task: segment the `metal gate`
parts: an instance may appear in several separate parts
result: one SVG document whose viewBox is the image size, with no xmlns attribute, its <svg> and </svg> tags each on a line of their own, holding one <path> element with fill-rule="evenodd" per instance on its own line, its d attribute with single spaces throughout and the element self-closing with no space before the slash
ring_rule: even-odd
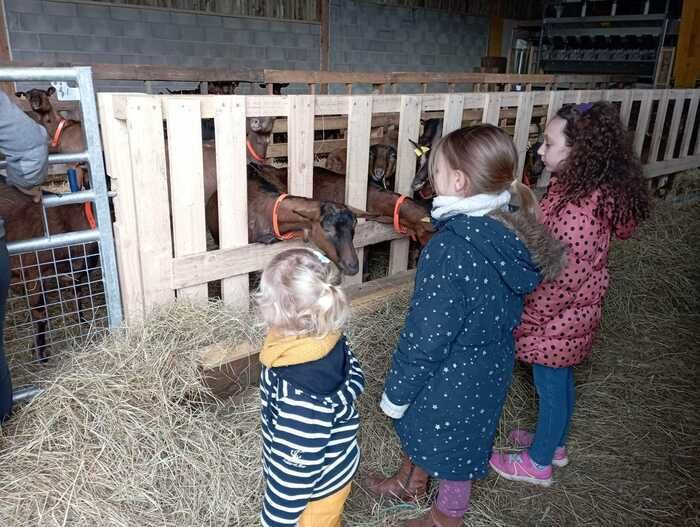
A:
<svg viewBox="0 0 700 527">
<path fill-rule="evenodd" d="M 24 338 L 36 339 L 39 323 L 46 329 L 47 345 L 56 346 L 64 341 L 85 337 L 100 328 L 120 326 L 122 319 L 122 310 L 107 186 L 91 67 L 73 67 L 69 68 L 0 68 L 0 81 L 59 81 L 75 83 L 78 89 L 74 91 L 79 101 L 86 150 L 82 153 L 49 155 L 49 164 L 88 163 L 90 189 L 65 194 L 43 195 L 42 202 L 44 237 L 8 242 L 13 275 L 20 278 L 10 286 L 23 288 L 23 293 L 9 299 L 5 333 L 7 344 L 15 343 Z M 50 233 L 47 212 L 51 208 L 90 202 L 94 204 L 96 228 L 74 232 Z M 21 379 L 16 380 L 14 397 L 15 401 L 33 396 L 38 390 L 30 385 L 24 387 Z M 32 302 L 41 294 L 46 320 L 38 320 L 32 309 Z M 86 321 L 82 318 L 84 302 L 90 302 L 91 319 Z M 15 301 L 26 306 L 13 310 Z M 76 310 L 66 309 L 67 304 L 76 305 Z M 81 281 L 76 286 L 78 273 Z"/>
</svg>

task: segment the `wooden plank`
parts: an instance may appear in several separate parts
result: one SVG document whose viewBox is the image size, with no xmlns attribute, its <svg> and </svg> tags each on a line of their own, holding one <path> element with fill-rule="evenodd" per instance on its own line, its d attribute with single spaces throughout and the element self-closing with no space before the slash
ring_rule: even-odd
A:
<svg viewBox="0 0 700 527">
<path fill-rule="evenodd" d="M 286 242 L 267 245 L 256 243 L 249 244 L 245 246 L 218 250 L 172 259 L 166 269 L 170 269 L 169 280 L 170 288 L 177 289 L 211 281 L 225 279 L 230 277 L 261 270 L 274 256 L 287 249 L 309 246 L 298 240 L 291 240 Z M 401 237 L 388 225 L 367 221 L 357 226 L 353 245 L 357 248 L 390 240 L 395 240 Z"/>
<path fill-rule="evenodd" d="M 165 110 L 167 121 L 169 168 L 174 250 L 175 257 L 207 251 L 204 202 L 203 163 L 200 102 L 196 100 L 171 100 L 166 101 Z M 189 298 L 193 300 L 206 302 L 208 295 L 207 283 L 177 290 L 178 297 Z"/>
<path fill-rule="evenodd" d="M 217 149 L 216 161 L 219 221 L 219 249 L 225 249 L 248 245 L 248 216 L 246 150 L 246 108 L 245 97 L 233 95 L 224 97 L 214 118 Z M 223 279 L 221 285 L 223 301 L 226 305 L 245 310 L 249 304 L 249 280 L 247 274 L 240 274 L 234 277 Z"/>
<path fill-rule="evenodd" d="M 525 157 L 528 146 L 530 123 L 532 118 L 533 104 L 533 96 L 531 92 L 521 92 L 516 119 L 514 135 L 513 139 L 518 153 L 518 164 L 516 174 L 517 179 L 521 180 L 525 161 Z"/>
<path fill-rule="evenodd" d="M 665 151 L 663 156 L 663 160 L 668 160 L 672 158 L 675 150 L 682 113 L 682 110 L 684 106 L 686 95 L 685 91 L 675 91 L 679 94 L 674 99 L 674 109 L 670 125 L 669 134 L 667 140 Z"/>
<path fill-rule="evenodd" d="M 499 118 L 501 102 L 501 93 L 486 93 L 485 104 L 483 109 L 482 122 L 498 126 L 499 122 Z"/>
<path fill-rule="evenodd" d="M 629 126 L 630 117 L 634 92 L 630 90 L 625 92 L 622 99 L 620 107 L 620 118 L 622 122 L 624 129 L 627 130 Z"/>
<path fill-rule="evenodd" d="M 672 159 L 644 165 L 643 170 L 644 176 L 649 179 L 664 175 L 688 170 L 700 167 L 700 155 L 693 155 L 695 156 L 679 159 Z"/>
<path fill-rule="evenodd" d="M 372 109 L 372 96 L 353 96 L 348 98 L 348 122 L 346 175 L 345 203 L 364 210 L 366 206 L 368 178 L 368 170 Z M 362 269 L 356 275 L 346 277 L 344 284 L 362 283 Z M 357 255 L 360 262 L 364 262 L 364 251 L 360 248 Z"/>
<path fill-rule="evenodd" d="M 126 122 L 114 117 L 113 94 L 100 93 L 98 97 L 102 139 L 107 172 L 111 181 L 111 189 L 117 193 L 113 200 L 115 213 L 114 234 L 122 304 L 125 322 L 130 323 L 142 320 L 145 314 L 144 294 L 142 280 L 138 226 L 131 166 L 129 138 Z"/>
<path fill-rule="evenodd" d="M 313 151 L 314 133 L 314 95 L 295 95 L 289 97 L 289 116 L 288 121 L 289 131 L 288 135 L 289 145 L 288 163 L 289 171 L 289 194 L 312 198 L 314 152 Z"/>
<path fill-rule="evenodd" d="M 690 90 L 691 101 L 686 119 L 685 129 L 681 146 L 680 157 L 685 158 L 689 156 L 689 149 L 695 121 L 700 100 L 700 90 Z"/>
<path fill-rule="evenodd" d="M 662 90 L 657 108 L 656 116 L 649 155 L 646 163 L 655 163 L 658 159 L 659 149 L 664 129 L 669 98 L 669 90 Z"/>
<path fill-rule="evenodd" d="M 421 103 L 421 96 L 403 95 L 401 99 L 401 106 L 399 128 L 395 191 L 405 195 L 411 195 L 411 185 L 415 175 L 416 163 L 416 158 L 409 140 L 417 141 L 420 127 Z M 406 270 L 408 262 L 409 239 L 405 238 L 391 243 L 388 274 L 390 276 Z"/>
<path fill-rule="evenodd" d="M 413 287 L 415 279 L 415 270 L 409 270 L 387 277 L 377 279 L 367 283 L 351 286 L 344 288 L 347 295 L 351 302 L 351 306 L 354 312 L 375 308 L 381 303 L 398 293 L 410 290 Z"/>
<path fill-rule="evenodd" d="M 329 0 L 318 0 L 320 11 L 320 69 L 324 71 L 328 70 L 329 65 L 330 43 L 330 17 Z M 324 94 L 328 93 L 328 84 L 321 84 L 320 93 Z"/>
<path fill-rule="evenodd" d="M 641 97 L 640 108 L 635 131 L 634 142 L 634 152 L 640 157 L 644 142 L 649 125 L 654 92 L 650 90 L 646 90 Z"/>
<path fill-rule="evenodd" d="M 346 147 L 346 139 L 329 139 L 327 140 L 321 140 L 312 142 L 312 148 L 314 153 L 319 154 L 326 154 L 338 149 Z M 288 156 L 289 151 L 289 147 L 288 143 L 276 143 L 268 145 L 266 153 L 266 158 L 283 157 Z"/>
<path fill-rule="evenodd" d="M 161 105 L 155 97 L 127 97 L 126 109 L 135 202 L 136 220 L 137 221 L 144 301 L 146 313 L 156 305 L 167 303 L 175 299 L 175 293 L 170 286 L 163 272 L 168 266 L 172 258 L 172 244 L 170 224 L 170 216 L 163 130 L 163 117 Z"/>
<path fill-rule="evenodd" d="M 462 127 L 462 120 L 464 104 L 464 96 L 459 94 L 449 94 L 444 96 L 444 107 L 443 130 L 443 135 L 447 135 L 449 133 Z"/>
</svg>

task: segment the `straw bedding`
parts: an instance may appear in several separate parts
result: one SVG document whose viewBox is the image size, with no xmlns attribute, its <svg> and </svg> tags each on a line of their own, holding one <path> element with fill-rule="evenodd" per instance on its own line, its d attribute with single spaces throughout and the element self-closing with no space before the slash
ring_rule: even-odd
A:
<svg viewBox="0 0 700 527">
<path fill-rule="evenodd" d="M 60 366 L 45 373 L 45 394 L 19 410 L 0 433 L 0 525 L 7 526 L 238 526 L 255 526 L 262 488 L 257 391 L 253 386 L 234 400 L 214 401 L 202 387 L 193 352 L 210 343 L 260 342 L 262 331 L 249 317 L 241 317 L 213 303 L 205 308 L 176 304 L 154 315 L 143 327 L 132 328 L 65 355 Z M 696 259 L 700 251 L 700 206 L 678 210 L 660 206 L 635 240 L 614 245 L 611 256 L 611 289 L 593 359 L 576 369 L 578 399 L 569 446 L 571 465 L 555 472 L 555 485 L 547 490 L 509 482 L 492 475 L 475 485 L 468 526 L 568 525 L 700 525 L 700 437 L 698 379 L 700 269 Z M 389 299 L 374 310 L 356 314 L 347 332 L 367 375 L 367 390 L 361 399 L 363 463 L 345 512 L 346 526 L 391 526 L 424 510 L 428 502 L 406 505 L 374 499 L 363 490 L 362 476 L 369 471 L 391 472 L 398 464 L 397 444 L 389 421 L 378 412 L 377 403 L 390 355 L 403 322 L 409 296 L 407 291 Z M 508 447 L 503 438 L 512 426 L 532 426 L 535 413 L 535 396 L 527 369 L 518 366 L 501 426 L 498 446 Z"/>
</svg>

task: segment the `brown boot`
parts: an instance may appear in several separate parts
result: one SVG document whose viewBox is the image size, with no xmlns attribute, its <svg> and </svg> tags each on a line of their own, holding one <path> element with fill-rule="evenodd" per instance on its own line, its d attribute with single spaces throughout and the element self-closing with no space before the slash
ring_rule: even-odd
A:
<svg viewBox="0 0 700 527">
<path fill-rule="evenodd" d="M 416 465 L 406 456 L 402 454 L 402 463 L 398 473 L 389 478 L 384 478 L 380 476 L 368 476 L 366 480 L 367 487 L 370 492 L 379 496 L 393 498 L 403 501 L 412 501 L 418 498 L 424 497 L 427 493 L 427 485 L 429 476 L 426 472 Z"/>
<path fill-rule="evenodd" d="M 404 525 L 406 527 L 461 527 L 463 524 L 463 518 L 455 518 L 447 516 L 438 510 L 436 505 L 434 503 L 430 510 L 423 517 L 416 519 L 407 521 Z"/>
</svg>

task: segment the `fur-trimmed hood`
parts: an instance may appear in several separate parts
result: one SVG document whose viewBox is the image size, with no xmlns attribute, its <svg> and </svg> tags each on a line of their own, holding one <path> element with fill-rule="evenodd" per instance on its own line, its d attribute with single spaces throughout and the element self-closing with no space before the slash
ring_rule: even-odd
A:
<svg viewBox="0 0 700 527">
<path fill-rule="evenodd" d="M 527 214 L 521 211 L 510 212 L 495 210 L 487 214 L 501 223 L 516 234 L 529 250 L 532 259 L 537 266 L 544 282 L 555 280 L 567 265 L 567 245 L 551 236 L 546 227 Z"/>
</svg>

